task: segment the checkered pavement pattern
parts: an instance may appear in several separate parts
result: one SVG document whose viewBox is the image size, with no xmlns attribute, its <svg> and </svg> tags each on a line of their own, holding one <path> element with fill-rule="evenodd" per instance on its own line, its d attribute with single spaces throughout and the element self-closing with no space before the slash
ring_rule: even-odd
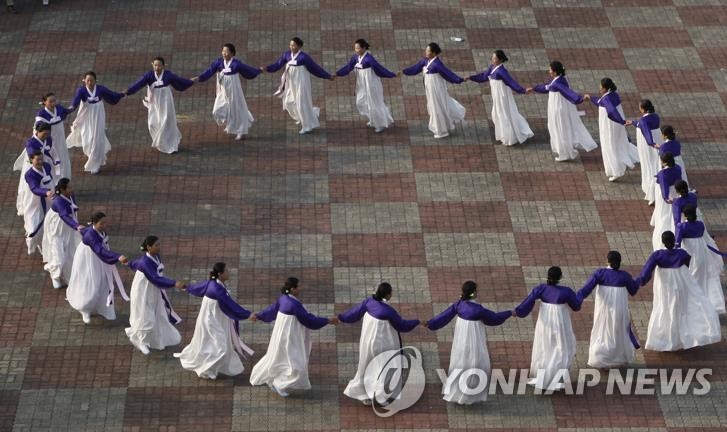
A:
<svg viewBox="0 0 727 432">
<path fill-rule="evenodd" d="M 28 135 L 40 95 L 53 90 L 67 105 L 85 70 L 96 70 L 100 83 L 120 92 L 147 69 L 153 56 L 164 55 L 168 69 L 190 78 L 206 68 L 226 41 L 234 42 L 242 60 L 257 67 L 275 60 L 296 34 L 305 41 L 304 49 L 331 72 L 350 57 L 353 39 L 366 38 L 379 62 L 396 71 L 419 59 L 427 42 L 439 41 L 446 64 L 463 76 L 484 69 L 493 48 L 506 50 L 512 75 L 525 86 L 545 81 L 548 61 L 563 60 L 573 89 L 597 94 L 600 77 L 609 76 L 618 84 L 627 116 L 636 117 L 640 98 L 651 98 L 664 120 L 679 130 L 690 180 L 698 190 L 706 221 L 723 249 L 727 249 L 727 2 L 720 0 L 345 0 L 153 1 L 53 0 L 50 7 L 20 0 L 18 16 L 0 12 L 0 142 L 3 161 L 0 218 L 0 431 L 248 431 L 344 430 L 719 431 L 727 427 L 727 343 L 675 353 L 638 352 L 636 366 L 660 368 L 712 367 L 711 392 L 705 396 L 606 396 L 603 382 L 582 396 L 494 395 L 484 404 L 464 407 L 444 403 L 435 368 L 448 366 L 453 326 L 434 332 L 419 328 L 402 338 L 423 352 L 428 386 L 415 406 L 387 419 L 341 394 L 356 367 L 360 325 L 341 325 L 314 332 L 310 369 L 313 390 L 283 399 L 266 389 L 249 386 L 249 370 L 266 349 L 271 325 L 242 322 L 242 336 L 257 351 L 241 376 L 209 382 L 181 368 L 171 349 L 145 356 L 132 348 L 122 331 L 128 322 L 128 305 L 119 301 L 117 321 L 94 320 L 87 327 L 65 301 L 63 290 L 53 290 L 38 256 L 26 256 L 21 219 L 14 214 L 18 175 L 9 169 Z M 215 261 L 227 261 L 232 293 L 243 306 L 255 311 L 275 300 L 285 276 L 296 275 L 302 280 L 302 299 L 313 313 L 332 315 L 363 299 L 383 279 L 395 285 L 394 305 L 407 317 L 429 318 L 457 298 L 463 280 L 478 281 L 481 301 L 496 311 L 514 307 L 554 264 L 564 267 L 565 284 L 578 288 L 612 248 L 622 251 L 626 269 L 636 273 L 650 252 L 650 209 L 643 200 L 638 169 L 613 185 L 604 176 L 599 149 L 568 163 L 553 162 L 546 126 L 547 95 L 515 96 L 536 135 L 525 144 L 506 148 L 494 142 L 489 87 L 469 82 L 449 89 L 467 109 L 467 119 L 448 139 L 434 140 L 429 132 L 421 77 L 384 80 L 384 92 L 397 123 L 383 134 L 374 134 L 355 110 L 352 77 L 331 82 L 313 79 L 314 101 L 321 109 L 321 129 L 302 137 L 273 94 L 279 75 L 263 75 L 243 85 L 256 122 L 246 142 L 234 142 L 211 118 L 215 84 L 205 82 L 175 95 L 182 138 L 180 153 L 166 156 L 151 149 L 140 95 L 106 108 L 110 151 L 108 163 L 96 177 L 80 172 L 85 158 L 73 149 L 74 182 L 83 220 L 98 208 L 108 213 L 112 248 L 134 256 L 142 238 L 150 233 L 161 237 L 166 274 L 177 279 L 200 281 Z M 488 330 L 493 368 L 528 368 L 536 313 Z M 573 370 L 586 366 L 593 300 L 572 316 L 579 349 Z M 174 292 L 184 344 L 190 340 L 200 301 Z M 645 336 L 653 295 L 649 284 L 630 303 L 637 332 Z M 597 111 L 586 103 L 585 125 L 597 137 Z M 133 274 L 120 270 L 128 285 Z"/>
</svg>

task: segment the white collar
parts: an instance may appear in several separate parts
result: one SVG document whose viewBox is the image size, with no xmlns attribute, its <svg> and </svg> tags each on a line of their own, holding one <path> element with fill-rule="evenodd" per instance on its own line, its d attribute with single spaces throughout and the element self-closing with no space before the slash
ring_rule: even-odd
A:
<svg viewBox="0 0 727 432">
<path fill-rule="evenodd" d="M 496 70 L 502 66 L 503 66 L 503 63 L 501 63 L 497 65 L 493 67 L 493 68 L 490 73 L 490 74 L 494 73 Z"/>
<path fill-rule="evenodd" d="M 46 107 L 44 107 L 44 110 L 53 117 L 56 117 L 57 115 L 57 107 L 53 109 L 55 110 L 52 112 Z"/>
<path fill-rule="evenodd" d="M 157 266 L 161 265 L 161 262 L 159 258 L 157 257 L 152 256 L 149 252 L 146 252 L 146 256 L 148 257 L 157 264 Z"/>
<path fill-rule="evenodd" d="M 153 71 L 155 77 L 157 82 L 160 82 L 162 79 L 164 75 L 165 70 L 162 70 L 161 75 L 157 75 L 156 72 L 157 71 Z"/>
<path fill-rule="evenodd" d="M 92 92 L 88 87 L 85 87 L 89 95 L 89 98 L 93 98 L 95 97 L 98 86 L 97 84 L 93 86 L 95 87 L 94 88 Z"/>
<path fill-rule="evenodd" d="M 229 68 L 231 64 L 234 59 L 234 56 L 230 58 L 229 62 L 223 59 L 223 64 L 225 69 L 229 69 Z"/>
</svg>

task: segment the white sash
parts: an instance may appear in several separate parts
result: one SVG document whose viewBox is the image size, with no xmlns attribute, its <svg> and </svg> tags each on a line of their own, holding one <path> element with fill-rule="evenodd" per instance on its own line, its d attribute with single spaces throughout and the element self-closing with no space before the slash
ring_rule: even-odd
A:
<svg viewBox="0 0 727 432">
<path fill-rule="evenodd" d="M 106 305 L 109 306 L 113 304 L 114 292 L 114 282 L 121 296 L 125 301 L 129 301 L 129 298 L 124 288 L 122 280 L 115 265 L 103 263 L 105 264 L 105 270 L 107 281 L 109 285 L 109 292 Z M 110 250 L 108 243 L 108 238 L 106 234 L 98 231 L 95 231 L 102 237 L 104 249 Z"/>
<path fill-rule="evenodd" d="M 428 61 L 428 63 L 424 66 L 423 71 L 424 74 L 428 73 L 430 65 L 431 65 L 433 61 L 434 61 L 438 58 L 436 55 L 435 57 Z"/>
<path fill-rule="evenodd" d="M 368 52 L 365 52 L 364 55 L 360 56 L 359 55 L 358 61 L 354 67 L 356 69 L 362 69 L 364 68 L 362 63 Z"/>
<path fill-rule="evenodd" d="M 165 289 L 159 288 L 161 296 L 163 300 L 165 308 L 169 317 L 170 317 L 175 321 L 171 324 L 177 324 L 182 321 L 181 317 L 175 312 L 167 295 Z M 145 255 L 150 258 L 153 262 L 157 264 L 157 276 L 163 276 L 164 267 L 163 263 L 148 253 Z"/>
<path fill-rule="evenodd" d="M 502 65 L 502 63 L 493 68 L 488 76 L 488 78 L 492 76 L 493 76 L 493 75 L 497 69 L 499 69 Z"/>
<path fill-rule="evenodd" d="M 86 89 L 89 94 L 88 98 L 87 98 L 86 102 L 90 104 L 95 103 L 99 101 L 99 97 L 96 96 L 96 92 L 98 87 L 96 84 L 92 92 L 87 86 Z"/>
<path fill-rule="evenodd" d="M 77 211 L 79 208 L 76 204 L 74 200 L 65 196 L 61 194 L 58 196 L 70 203 L 71 207 L 71 209 L 74 220 L 78 221 L 77 218 Z"/>
</svg>

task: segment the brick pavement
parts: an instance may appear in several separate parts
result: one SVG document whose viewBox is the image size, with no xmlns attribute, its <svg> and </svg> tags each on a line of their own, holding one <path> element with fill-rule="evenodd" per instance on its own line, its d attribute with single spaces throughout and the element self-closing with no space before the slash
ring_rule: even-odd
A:
<svg viewBox="0 0 727 432">
<path fill-rule="evenodd" d="M 21 221 L 14 212 L 17 175 L 8 169 L 28 133 L 39 95 L 53 89 L 66 104 L 85 69 L 96 69 L 101 83 L 120 91 L 145 70 L 153 55 L 163 54 L 170 69 L 186 77 L 198 74 L 217 56 L 222 42 L 234 41 L 243 60 L 256 66 L 276 59 L 294 34 L 305 39 L 305 49 L 330 71 L 349 58 L 352 40 L 364 36 L 381 62 L 395 71 L 417 60 L 426 42 L 439 41 L 448 65 L 461 74 L 482 70 L 492 48 L 506 49 L 512 74 L 524 85 L 543 81 L 548 59 L 562 59 L 575 90 L 596 93 L 600 77 L 611 76 L 619 87 L 627 115 L 635 116 L 640 97 L 651 97 L 663 118 L 679 130 L 691 181 L 699 191 L 707 222 L 726 250 L 727 142 L 727 3 L 719 0 L 391 0 L 109 1 L 56 1 L 45 11 L 35 2 L 18 0 L 21 15 L 0 14 L 0 147 L 4 163 L 0 204 L 0 428 L 11 431 L 360 430 L 691 431 L 718 431 L 727 427 L 726 343 L 672 354 L 638 351 L 637 367 L 712 367 L 712 392 L 706 396 L 606 396 L 602 385 L 581 396 L 494 395 L 483 405 L 460 407 L 442 402 L 434 368 L 448 365 L 452 327 L 434 333 L 418 329 L 403 338 L 423 351 L 428 384 L 422 399 L 411 409 L 384 420 L 340 393 L 355 370 L 359 326 L 339 326 L 314 333 L 311 367 L 312 391 L 285 400 L 248 384 L 250 362 L 242 376 L 208 383 L 181 369 L 169 350 L 145 357 L 131 347 L 123 333 L 129 305 L 121 305 L 118 320 L 85 326 L 64 300 L 64 292 L 52 290 L 37 256 L 25 256 Z M 116 250 L 133 255 L 143 235 L 160 235 L 168 275 L 198 281 L 214 261 L 224 260 L 232 270 L 231 290 L 241 304 L 255 311 L 274 299 L 285 275 L 301 277 L 304 300 L 312 312 L 332 314 L 360 300 L 382 279 L 395 284 L 395 304 L 405 314 L 427 318 L 453 300 L 463 279 L 479 281 L 482 301 L 496 309 L 511 308 L 553 263 L 563 266 L 566 283 L 576 286 L 602 261 L 608 248 L 621 249 L 627 269 L 636 271 L 650 251 L 649 209 L 641 198 L 638 170 L 614 185 L 606 182 L 598 150 L 563 165 L 552 161 L 545 124 L 546 96 L 516 97 L 537 136 L 525 145 L 508 148 L 493 144 L 489 89 L 471 83 L 449 88 L 468 109 L 467 121 L 448 139 L 434 141 L 426 128 L 427 119 L 421 78 L 386 79 L 383 87 L 397 123 L 381 136 L 366 129 L 353 104 L 353 79 L 313 83 L 315 102 L 321 109 L 322 128 L 303 138 L 272 96 L 278 77 L 266 75 L 244 84 L 248 102 L 257 120 L 246 143 L 234 142 L 212 122 L 213 84 L 197 85 L 176 98 L 183 139 L 179 155 L 162 155 L 151 149 L 139 96 L 106 109 L 112 150 L 102 174 L 93 177 L 79 172 L 84 157 L 72 151 L 77 196 L 84 220 L 95 208 L 109 212 L 111 243 Z M 493 367 L 528 368 L 534 316 L 488 331 Z M 579 343 L 575 368 L 585 366 L 593 305 L 590 300 L 573 319 Z M 171 298 L 184 321 L 180 326 L 185 343 L 191 338 L 199 300 L 175 293 Z M 637 332 L 645 336 L 652 290 L 648 285 L 631 302 Z M 243 336 L 256 351 L 255 362 L 265 349 L 271 326 L 242 323 Z M 596 137 L 596 110 L 587 106 L 586 125 Z M 133 275 L 121 269 L 127 283 Z"/>
</svg>

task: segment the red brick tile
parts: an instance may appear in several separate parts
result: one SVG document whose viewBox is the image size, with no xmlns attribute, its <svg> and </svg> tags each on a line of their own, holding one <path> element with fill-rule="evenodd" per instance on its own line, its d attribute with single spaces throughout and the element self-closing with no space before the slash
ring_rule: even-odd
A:
<svg viewBox="0 0 727 432">
<path fill-rule="evenodd" d="M 299 10 L 283 10 L 255 11 L 248 14 L 248 28 L 250 31 L 257 30 L 266 30 L 275 29 L 278 31 L 287 30 L 291 31 L 310 30 L 319 30 L 321 26 L 320 15 L 318 10 Z"/>
<path fill-rule="evenodd" d="M 383 175 L 329 175 L 329 195 L 331 203 L 362 202 L 416 202 L 416 183 L 413 174 L 387 174 Z"/>
<path fill-rule="evenodd" d="M 347 51 L 352 51 L 354 41 L 361 37 L 361 30 L 321 30 L 321 48 L 324 50 Z M 396 42 L 394 30 L 384 29 L 376 29 L 376 31 L 366 34 L 366 41 L 371 45 L 371 52 L 374 56 L 382 50 L 396 50 Z M 383 65 L 394 71 L 396 65 Z M 381 62 L 384 60 L 376 58 Z"/>
<path fill-rule="evenodd" d="M 603 8 L 577 7 L 572 8 L 568 7 L 551 7 L 547 8 L 535 8 L 534 10 L 537 23 L 539 27 L 608 27 L 609 23 L 608 17 Z"/>
<path fill-rule="evenodd" d="M 29 354 L 23 384 L 23 389 L 70 388 L 87 388 L 124 387 L 128 386 L 128 379 L 131 362 L 132 352 L 128 346 L 75 346 L 73 347 L 32 347 Z"/>
<path fill-rule="evenodd" d="M 468 145 L 466 146 L 422 146 L 412 147 L 411 152 L 414 170 L 418 172 L 496 172 L 498 168 L 496 154 L 493 146 L 475 145 Z"/>
<path fill-rule="evenodd" d="M 419 234 L 349 234 L 347 235 L 332 235 L 332 244 L 333 266 L 338 267 L 392 267 L 409 267 L 426 266 L 426 260 L 423 237 Z"/>
<path fill-rule="evenodd" d="M 636 231 L 643 232 L 652 230 L 649 223 L 653 211 L 653 207 L 648 206 L 646 201 L 642 200 L 638 201 L 632 200 L 604 200 L 595 202 L 601 222 L 605 231 L 610 232 L 627 232 Z"/>
<path fill-rule="evenodd" d="M 300 297 L 303 302 L 310 303 L 320 303 L 324 304 L 332 302 L 333 289 L 333 273 L 331 268 L 298 268 L 280 269 L 257 268 L 253 269 L 238 269 L 238 293 L 247 297 L 253 296 L 256 303 L 273 303 L 281 293 L 280 289 L 288 277 L 297 277 L 300 281 L 301 293 Z"/>
<path fill-rule="evenodd" d="M 246 146 L 242 150 L 242 172 L 246 175 L 253 175 L 257 174 L 270 175 L 301 174 L 328 173 L 328 153 L 325 148 L 305 147 L 298 147 L 294 149 L 282 146 Z"/>
<path fill-rule="evenodd" d="M 17 60 L 18 62 L 19 55 L 18 53 L 6 52 L 0 52 L 0 75 L 11 75 L 15 74 Z"/>
<path fill-rule="evenodd" d="M 724 180 L 723 175 L 723 171 L 713 170 L 689 170 L 688 166 L 687 169 L 690 186 L 697 189 L 700 198 L 722 198 L 727 196 L 727 184 Z"/>
<path fill-rule="evenodd" d="M 521 267 L 513 266 L 493 266 L 487 267 L 428 268 L 429 285 L 433 303 L 446 303 L 456 301 L 460 296 L 462 283 L 468 280 L 474 280 L 478 285 L 478 301 L 487 307 L 493 303 L 500 302 L 519 302 L 524 298 L 527 292 Z"/>
<path fill-rule="evenodd" d="M 677 9 L 684 25 L 687 26 L 702 26 L 727 25 L 727 6 L 723 5 L 700 5 L 698 6 L 690 6 L 678 7 Z"/>
<path fill-rule="evenodd" d="M 232 386 L 217 386 L 215 387 L 154 387 L 128 388 L 126 396 L 126 404 L 124 408 L 124 427 L 128 430 L 163 430 L 170 431 L 184 430 L 188 431 L 197 430 L 230 430 L 232 424 L 233 390 Z"/>
<path fill-rule="evenodd" d="M 509 8 L 525 8 L 531 6 L 531 2 L 528 0 L 460 0 L 460 7 L 465 8 L 494 8 L 498 9 Z"/>
<path fill-rule="evenodd" d="M 697 48 L 697 50 L 703 63 L 705 68 L 711 69 L 718 68 L 723 68 L 727 62 L 727 47 L 704 47 L 700 48 Z"/>
<path fill-rule="evenodd" d="M 518 172 L 502 172 L 500 175 L 505 194 L 506 200 L 540 201 L 545 200 L 592 200 L 593 196 L 587 176 L 582 172 L 540 172 L 532 175 Z"/>
<path fill-rule="evenodd" d="M 440 8 L 431 7 L 433 8 L 419 8 L 415 9 L 397 8 L 391 10 L 392 24 L 393 28 L 398 29 L 444 28 L 463 28 L 465 25 L 464 18 L 460 9 Z"/>
<path fill-rule="evenodd" d="M 103 25 L 104 31 L 137 31 L 140 29 L 147 31 L 174 31 L 177 23 L 177 11 L 163 10 L 165 11 L 156 11 L 152 14 L 141 14 L 137 11 L 116 11 L 113 13 L 106 14 Z"/>
<path fill-rule="evenodd" d="M 36 308 L 26 307 L 8 307 L 4 308 L 0 308 L 0 347 L 29 347 L 32 342 L 38 311 Z"/>
<path fill-rule="evenodd" d="M 577 233 L 555 233 L 515 233 L 515 238 L 521 265 L 526 266 L 593 266 L 600 265 L 603 261 L 603 252 L 610 250 L 605 233 L 601 232 Z"/>
<path fill-rule="evenodd" d="M 558 49 L 547 49 L 548 59 L 559 60 L 566 66 L 566 71 L 569 69 L 628 69 L 627 65 L 621 49 L 605 48 L 562 48 Z"/>
<path fill-rule="evenodd" d="M 507 205 L 503 202 L 461 203 L 439 202 L 419 203 L 419 209 L 422 231 L 426 233 L 451 232 L 459 233 L 472 232 L 512 232 L 512 226 Z"/>
<path fill-rule="evenodd" d="M 287 233 L 306 234 L 331 233 L 330 208 L 327 204 L 309 204 L 294 205 L 274 205 L 268 206 L 246 205 L 241 206 L 241 234 L 283 234 Z"/>
<path fill-rule="evenodd" d="M 13 429 L 17 406 L 20 398 L 21 390 L 0 390 L 0 430 L 9 431 Z"/>
<path fill-rule="evenodd" d="M 685 29 L 670 27 L 623 27 L 614 32 L 620 47 L 625 48 L 675 48 L 692 47 L 693 43 L 689 34 Z"/>
<path fill-rule="evenodd" d="M 659 92 L 663 93 L 674 92 L 714 92 L 716 89 L 710 75 L 704 70 L 634 70 L 632 75 L 640 92 Z"/>
</svg>

